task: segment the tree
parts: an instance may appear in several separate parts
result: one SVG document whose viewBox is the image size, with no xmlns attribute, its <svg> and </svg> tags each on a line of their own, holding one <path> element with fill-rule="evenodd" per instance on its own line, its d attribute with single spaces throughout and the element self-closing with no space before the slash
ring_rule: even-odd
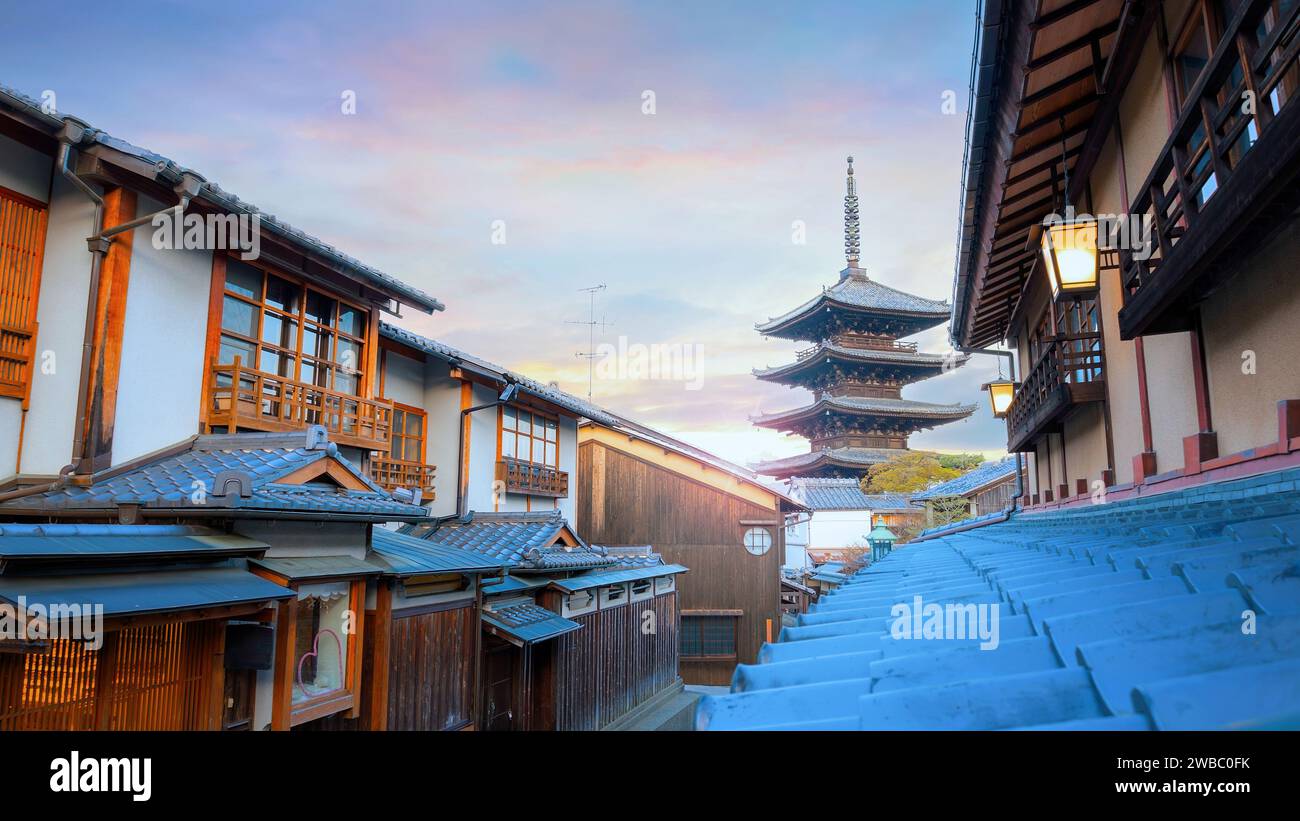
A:
<svg viewBox="0 0 1300 821">
<path fill-rule="evenodd" d="M 891 493 L 909 493 L 918 492 L 939 481 L 946 481 L 960 476 L 964 471 L 942 465 L 936 454 L 922 451 L 908 451 L 884 463 L 872 465 L 860 482 L 863 492 L 868 494 Z"/>
<path fill-rule="evenodd" d="M 939 462 L 943 467 L 955 469 L 963 473 L 967 472 L 983 464 L 984 459 L 982 454 L 974 453 L 962 453 L 958 454 L 941 454 L 938 458 Z"/>
<path fill-rule="evenodd" d="M 932 527 L 938 527 L 956 523 L 970 518 L 970 501 L 963 496 L 943 496 L 926 501 L 932 510 Z"/>
</svg>

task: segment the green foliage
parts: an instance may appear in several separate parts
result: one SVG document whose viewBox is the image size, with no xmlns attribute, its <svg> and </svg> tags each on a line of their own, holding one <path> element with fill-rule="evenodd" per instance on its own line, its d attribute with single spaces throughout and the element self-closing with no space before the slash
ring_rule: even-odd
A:
<svg viewBox="0 0 1300 821">
<path fill-rule="evenodd" d="M 963 453 L 961 454 L 940 454 L 938 459 L 941 466 L 957 470 L 961 473 L 965 473 L 977 467 L 984 462 L 983 455 L 976 453 Z"/>
<path fill-rule="evenodd" d="M 887 462 L 871 466 L 860 482 L 863 492 L 868 494 L 891 493 L 911 493 L 923 490 L 936 482 L 945 481 L 958 477 L 963 471 L 942 465 L 937 454 L 921 451 L 908 451 Z"/>
<path fill-rule="evenodd" d="M 945 496 L 926 501 L 932 508 L 932 526 L 937 527 L 952 524 L 971 518 L 969 500 L 960 496 Z"/>
</svg>

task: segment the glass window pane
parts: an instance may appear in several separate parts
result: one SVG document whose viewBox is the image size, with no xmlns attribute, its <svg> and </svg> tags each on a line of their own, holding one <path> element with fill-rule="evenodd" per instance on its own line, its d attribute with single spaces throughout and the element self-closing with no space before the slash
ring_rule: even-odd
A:
<svg viewBox="0 0 1300 821">
<path fill-rule="evenodd" d="M 360 368 L 360 347 L 355 341 L 340 337 L 336 346 L 336 355 L 334 358 L 343 368 L 357 370 Z"/>
<path fill-rule="evenodd" d="M 529 412 L 519 412 L 518 431 L 524 435 L 532 435 L 532 416 Z"/>
<path fill-rule="evenodd" d="M 316 384 L 316 367 L 314 361 L 310 360 L 304 359 L 302 363 L 299 381 L 309 384 Z"/>
<path fill-rule="evenodd" d="M 256 338 L 257 334 L 257 326 L 258 312 L 256 308 L 242 301 L 226 295 L 223 301 L 222 328 L 243 335 Z"/>
<path fill-rule="evenodd" d="M 293 373 L 294 358 L 268 349 L 263 349 L 261 353 L 261 361 L 259 367 L 263 372 L 291 378 Z"/>
<path fill-rule="evenodd" d="M 420 440 L 413 438 L 404 438 L 405 446 L 404 459 L 414 462 L 418 462 L 422 461 L 422 455 L 420 452 Z"/>
<path fill-rule="evenodd" d="M 264 311 L 262 326 L 262 340 L 267 343 L 286 348 L 297 349 L 297 323 L 271 311 Z"/>
<path fill-rule="evenodd" d="M 517 423 L 517 412 L 515 408 L 507 406 L 503 411 L 503 429 L 510 431 L 515 430 Z"/>
<path fill-rule="evenodd" d="M 226 262 L 226 279 L 225 286 L 228 291 L 241 294 L 256 300 L 260 300 L 262 295 L 262 271 L 237 260 L 228 258 Z"/>
<path fill-rule="evenodd" d="M 344 333 L 359 337 L 364 336 L 365 328 L 365 316 L 360 310 L 345 304 L 340 304 L 339 309 L 338 329 Z"/>
<path fill-rule="evenodd" d="M 531 439 L 523 435 L 517 435 L 515 449 L 516 458 L 525 461 L 531 461 Z"/>
<path fill-rule="evenodd" d="M 326 585 L 314 585 L 300 591 L 295 635 L 294 662 L 295 674 L 292 701 L 298 703 L 332 692 L 344 689 L 347 685 L 346 670 L 348 639 L 344 622 L 350 603 L 349 585 L 345 582 Z"/>
<path fill-rule="evenodd" d="M 232 364 L 237 356 L 239 357 L 243 366 L 254 367 L 256 346 L 242 340 L 222 335 L 218 361 L 222 364 Z"/>
<path fill-rule="evenodd" d="M 340 369 L 335 371 L 333 389 L 354 395 L 358 394 L 359 382 L 357 375 L 344 372 Z"/>
<path fill-rule="evenodd" d="M 558 425 L 556 421 L 557 420 L 547 419 L 545 424 L 546 428 L 546 440 L 552 442 L 557 441 Z"/>
<path fill-rule="evenodd" d="M 266 290 L 266 304 L 272 307 L 278 308 L 288 313 L 297 313 L 300 290 L 300 286 L 289 282 L 273 275 L 268 275 Z"/>
<path fill-rule="evenodd" d="M 423 427 L 424 417 L 419 414 L 412 413 L 407 415 L 406 426 L 406 433 L 410 435 L 419 437 L 423 435 Z"/>
<path fill-rule="evenodd" d="M 556 466 L 557 464 L 556 458 L 557 456 L 556 444 L 548 442 L 545 446 L 546 451 L 545 462 L 548 466 Z"/>
<path fill-rule="evenodd" d="M 335 322 L 336 301 L 320 293 L 308 290 L 306 313 L 308 319 L 323 325 L 333 327 Z"/>
<path fill-rule="evenodd" d="M 515 449 L 515 434 L 507 429 L 503 431 L 501 445 L 503 458 L 515 458 L 516 454 Z"/>
</svg>

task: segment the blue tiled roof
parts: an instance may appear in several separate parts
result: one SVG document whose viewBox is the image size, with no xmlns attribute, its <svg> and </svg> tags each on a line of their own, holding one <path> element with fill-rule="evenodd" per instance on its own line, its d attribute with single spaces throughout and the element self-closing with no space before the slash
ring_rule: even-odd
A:
<svg viewBox="0 0 1300 821">
<path fill-rule="evenodd" d="M 397 501 L 341 455 L 333 443 L 323 442 L 309 431 L 295 434 L 246 434 L 199 436 L 167 455 L 146 458 L 124 465 L 112 475 L 87 486 L 69 485 L 64 488 L 0 503 L 0 510 L 12 515 L 72 511 L 82 512 L 101 511 L 114 513 L 123 504 L 188 513 L 209 512 L 216 518 L 231 510 L 275 513 L 306 513 L 378 520 L 428 518 L 426 509 Z M 347 490 L 327 484 L 279 484 L 280 480 L 300 469 L 322 459 L 333 459 L 365 486 L 367 490 Z M 217 479 L 235 479 L 246 478 L 248 494 L 236 489 L 223 495 Z"/>
<path fill-rule="evenodd" d="M 564 618 L 558 614 L 532 603 L 521 603 L 482 611 L 482 621 L 493 631 L 512 637 L 525 644 L 547 640 L 581 628 L 580 623 Z"/>
<path fill-rule="evenodd" d="M 562 591 L 569 592 L 625 582 L 640 580 L 687 572 L 687 567 L 677 564 L 662 564 L 657 566 L 594 572 L 552 581 L 551 586 Z"/>
<path fill-rule="evenodd" d="M 1300 468 L 1159 495 L 1012 518 L 902 547 L 847 580 L 760 650 L 758 664 L 737 666 L 730 694 L 704 697 L 696 714 L 701 729 L 1196 729 L 1283 726 L 1300 712 Z M 917 599 L 955 613 L 997 618 L 997 646 L 982 650 L 979 636 L 910 639 L 893 634 Z"/>
<path fill-rule="evenodd" d="M 208 528 L 176 525 L 128 525 L 55 523 L 51 524 L 0 524 L 0 563 L 25 560 L 75 560 L 83 562 L 99 559 L 232 556 L 239 555 L 261 555 L 269 547 L 265 543 L 242 536 L 226 534 Z"/>
<path fill-rule="evenodd" d="M 948 496 L 962 496 L 1006 477 L 1014 478 L 1017 463 L 1013 456 L 996 462 L 986 462 L 958 477 L 931 487 L 911 497 L 912 501 L 917 501 Z"/>
<path fill-rule="evenodd" d="M 573 395 L 454 348 L 443 343 L 387 323 L 380 323 L 380 335 L 396 341 L 443 360 L 475 370 L 495 380 L 516 383 L 524 390 L 575 414 L 608 425 L 613 425 L 615 420 L 602 409 Z"/>
<path fill-rule="evenodd" d="M 791 492 L 813 510 L 867 510 L 872 511 L 909 509 L 908 497 L 904 494 L 867 494 L 862 492 L 858 478 L 797 478 L 792 480 Z"/>
<path fill-rule="evenodd" d="M 138 615 L 290 598 L 295 594 L 290 590 L 236 566 L 139 573 L 92 574 L 73 576 L 0 576 L 0 599 L 16 602 L 23 596 L 27 606 L 40 605 L 48 609 L 55 605 L 103 605 L 105 616 Z"/>
<path fill-rule="evenodd" d="M 384 567 L 389 574 L 399 576 L 420 574 L 471 571 L 489 572 L 498 570 L 505 565 L 501 561 L 487 558 L 476 553 L 416 538 L 381 527 L 375 527 L 372 532 L 372 550 L 377 558 L 372 560 Z"/>
<path fill-rule="evenodd" d="M 399 532 L 438 544 L 463 549 L 500 562 L 506 566 L 539 569 L 562 566 L 575 568 L 614 564 L 616 560 L 592 550 L 579 539 L 580 544 L 570 552 L 573 562 L 565 558 L 565 548 L 551 545 L 567 525 L 560 510 L 543 513 L 472 512 L 463 520 L 452 520 L 436 525 L 418 525 L 404 528 Z"/>
</svg>

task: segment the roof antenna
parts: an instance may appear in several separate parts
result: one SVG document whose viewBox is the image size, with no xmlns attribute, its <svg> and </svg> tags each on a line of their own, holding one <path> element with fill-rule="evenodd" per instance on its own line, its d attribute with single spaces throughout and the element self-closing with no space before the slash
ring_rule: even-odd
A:
<svg viewBox="0 0 1300 821">
<path fill-rule="evenodd" d="M 849 269 L 857 269 L 859 265 L 860 237 L 859 211 L 853 167 L 853 156 L 848 156 L 847 161 L 847 192 L 845 198 L 844 212 L 845 218 L 845 250 Z"/>
<path fill-rule="evenodd" d="M 587 396 L 588 402 L 592 400 L 594 378 L 594 363 L 599 354 L 595 351 L 594 336 L 597 327 L 599 326 L 602 332 L 612 323 L 607 322 L 602 314 L 601 320 L 596 320 L 594 307 L 597 293 L 605 290 L 607 285 L 603 284 L 580 289 L 580 292 L 587 292 L 590 298 L 589 313 L 589 319 L 585 321 L 566 321 L 566 324 L 588 325 L 589 329 L 589 344 L 587 352 L 578 352 L 576 357 L 588 359 L 589 371 Z"/>
</svg>

